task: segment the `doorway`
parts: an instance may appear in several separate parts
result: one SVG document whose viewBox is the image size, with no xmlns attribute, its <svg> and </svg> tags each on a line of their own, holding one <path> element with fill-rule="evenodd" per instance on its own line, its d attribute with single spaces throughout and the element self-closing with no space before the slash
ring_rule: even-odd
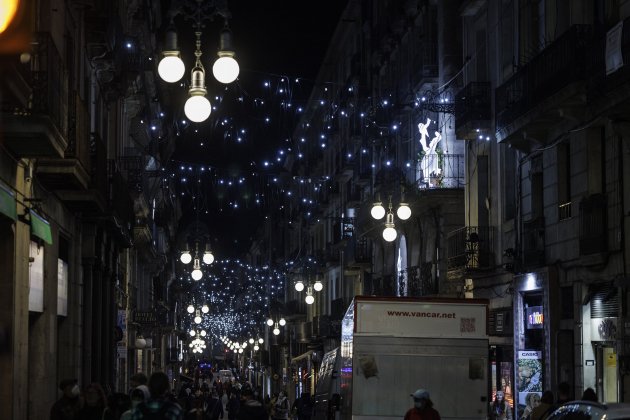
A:
<svg viewBox="0 0 630 420">
<path fill-rule="evenodd" d="M 610 345 L 605 345 L 597 345 L 597 353 L 596 378 L 598 399 L 604 403 L 613 403 L 618 402 L 617 356 L 615 348 Z"/>
</svg>

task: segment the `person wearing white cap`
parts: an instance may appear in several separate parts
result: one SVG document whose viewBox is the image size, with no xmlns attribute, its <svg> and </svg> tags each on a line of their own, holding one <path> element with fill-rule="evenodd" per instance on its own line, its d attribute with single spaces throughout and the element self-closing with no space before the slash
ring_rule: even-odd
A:
<svg viewBox="0 0 630 420">
<path fill-rule="evenodd" d="M 429 392 L 424 389 L 418 389 L 410 395 L 414 401 L 414 407 L 410 408 L 405 415 L 404 420 L 441 420 L 440 414 L 433 407 L 433 402 L 431 401 Z"/>
</svg>

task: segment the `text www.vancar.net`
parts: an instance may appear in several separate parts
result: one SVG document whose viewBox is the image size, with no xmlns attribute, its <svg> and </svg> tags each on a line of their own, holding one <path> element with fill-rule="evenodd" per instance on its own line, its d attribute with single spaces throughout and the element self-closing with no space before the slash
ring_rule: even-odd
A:
<svg viewBox="0 0 630 420">
<path fill-rule="evenodd" d="M 456 318 L 456 314 L 454 312 L 450 313 L 434 312 L 412 311 L 386 311 L 389 316 L 413 317 L 426 318 L 445 318 L 452 319 Z"/>
</svg>

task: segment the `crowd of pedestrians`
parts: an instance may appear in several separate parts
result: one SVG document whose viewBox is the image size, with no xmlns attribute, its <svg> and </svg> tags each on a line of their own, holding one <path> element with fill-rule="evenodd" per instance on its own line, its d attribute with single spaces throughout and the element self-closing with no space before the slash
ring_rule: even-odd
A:
<svg viewBox="0 0 630 420">
<path fill-rule="evenodd" d="M 304 393 L 291 404 L 284 391 L 263 398 L 261 389 L 252 387 L 249 383 L 212 381 L 211 377 L 203 377 L 199 383 L 187 382 L 182 384 L 177 394 L 172 392 L 168 376 L 162 372 L 155 372 L 148 378 L 142 373 L 134 375 L 130 378 L 131 388 L 128 393 L 112 393 L 108 395 L 100 384 L 92 383 L 81 390 L 77 380 L 62 380 L 59 386 L 63 396 L 51 407 L 50 420 L 146 420 L 155 419 L 178 420 L 217 420 L 221 419 L 236 420 L 287 420 L 296 418 L 300 420 L 310 420 L 313 407 L 309 393 Z"/>
<path fill-rule="evenodd" d="M 567 382 L 563 382 L 558 385 L 556 396 L 551 390 L 546 390 L 541 394 L 533 392 L 528 394 L 525 399 L 525 404 L 519 408 L 519 420 L 546 420 L 557 408 L 565 403 L 576 400 L 572 395 L 572 391 L 570 386 Z M 512 420 L 512 410 L 509 403 L 505 399 L 505 395 L 504 391 L 500 390 L 496 392 L 496 399 L 491 403 L 489 420 Z M 591 388 L 587 388 L 583 393 L 579 400 L 585 401 L 598 402 L 598 398 L 595 391 Z"/>
</svg>

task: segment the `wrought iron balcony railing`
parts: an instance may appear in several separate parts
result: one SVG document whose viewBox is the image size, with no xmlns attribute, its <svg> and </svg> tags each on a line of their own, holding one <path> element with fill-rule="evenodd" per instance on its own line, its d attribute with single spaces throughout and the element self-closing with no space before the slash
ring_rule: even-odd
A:
<svg viewBox="0 0 630 420">
<path fill-rule="evenodd" d="M 458 269 L 463 268 L 467 270 L 489 269 L 494 267 L 494 257 L 493 228 L 488 226 L 468 226 L 456 230 L 448 234 L 447 241 L 448 251 L 448 269 Z"/>
<path fill-rule="evenodd" d="M 521 68 L 509 79 L 496 89 L 496 124 L 498 128 L 505 126 L 537 105 L 544 99 L 549 97 L 573 82 L 584 79 L 587 73 L 590 61 L 589 56 L 594 53 L 591 49 L 593 36 L 593 31 L 591 25 L 573 25 L 563 34 Z"/>
</svg>

